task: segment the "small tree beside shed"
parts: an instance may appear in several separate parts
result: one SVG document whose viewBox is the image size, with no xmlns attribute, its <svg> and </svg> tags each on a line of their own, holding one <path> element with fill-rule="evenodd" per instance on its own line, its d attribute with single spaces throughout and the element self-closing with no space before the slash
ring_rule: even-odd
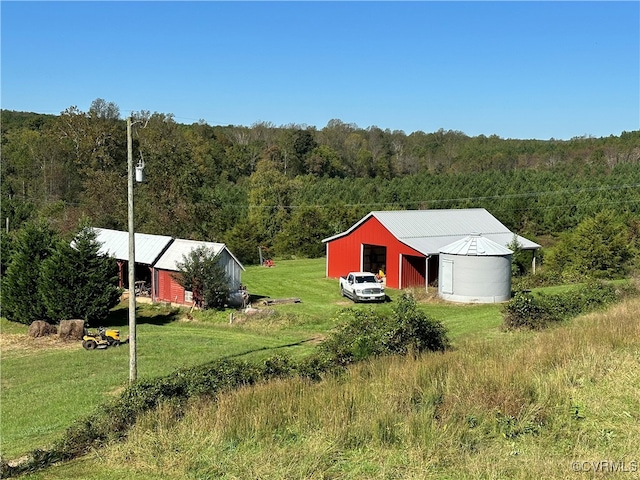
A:
<svg viewBox="0 0 640 480">
<path fill-rule="evenodd" d="M 229 282 L 224 268 L 220 261 L 220 254 L 217 254 L 203 245 L 183 256 L 183 261 L 177 263 L 178 273 L 174 275 L 175 280 L 186 290 L 192 292 L 194 304 L 201 308 L 223 308 L 229 296 Z"/>
</svg>

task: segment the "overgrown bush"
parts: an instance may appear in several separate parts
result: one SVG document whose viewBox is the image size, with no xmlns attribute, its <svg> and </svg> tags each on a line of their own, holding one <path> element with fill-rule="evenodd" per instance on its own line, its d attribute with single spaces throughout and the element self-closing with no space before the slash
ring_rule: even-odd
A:
<svg viewBox="0 0 640 480">
<path fill-rule="evenodd" d="M 539 329 L 546 327 L 550 322 L 556 322 L 570 318 L 601 308 L 617 301 L 624 295 L 634 292 L 635 288 L 631 286 L 617 288 L 613 284 L 596 281 L 592 281 L 573 290 L 559 294 L 545 295 L 534 295 L 526 292 L 516 293 L 512 299 L 503 308 L 503 326 L 507 329 L 516 329 L 520 328 Z"/>
<path fill-rule="evenodd" d="M 506 329 L 515 329 L 519 328 L 538 329 L 545 327 L 549 321 L 554 319 L 550 317 L 550 313 L 541 302 L 540 298 L 526 292 L 517 292 L 514 296 L 503 308 L 503 324 Z"/>
<path fill-rule="evenodd" d="M 558 272 L 543 267 L 537 270 L 535 274 L 530 273 L 520 276 L 516 276 L 512 277 L 512 289 L 516 291 L 525 290 L 530 290 L 535 288 L 559 285 L 564 283 L 563 276 Z"/>
<path fill-rule="evenodd" d="M 444 325 L 439 321 L 433 319 L 417 308 L 415 300 L 412 295 L 404 294 L 393 308 L 393 315 L 385 316 L 374 310 L 363 310 L 345 309 L 340 313 L 341 326 L 328 337 L 320 346 L 320 353 L 331 363 L 338 365 L 345 365 L 374 356 L 394 354 L 419 353 L 426 350 L 441 351 L 450 346 Z"/>
</svg>

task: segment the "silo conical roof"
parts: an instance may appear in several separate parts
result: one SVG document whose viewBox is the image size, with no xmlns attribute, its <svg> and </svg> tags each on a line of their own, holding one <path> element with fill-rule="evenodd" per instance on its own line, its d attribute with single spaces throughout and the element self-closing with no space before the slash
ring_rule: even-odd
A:
<svg viewBox="0 0 640 480">
<path fill-rule="evenodd" d="M 439 249 L 439 252 L 445 254 L 475 256 L 498 256 L 509 255 L 513 253 L 513 251 L 481 235 L 469 235 L 469 236 L 454 242 Z"/>
</svg>

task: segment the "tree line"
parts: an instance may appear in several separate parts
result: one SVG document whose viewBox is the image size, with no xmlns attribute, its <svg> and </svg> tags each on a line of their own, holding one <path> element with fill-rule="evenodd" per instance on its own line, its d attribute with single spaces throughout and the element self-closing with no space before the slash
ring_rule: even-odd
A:
<svg viewBox="0 0 640 480">
<path fill-rule="evenodd" d="M 144 162 L 147 181 L 135 187 L 135 231 L 192 239 L 224 242 L 246 264 L 258 262 L 258 245 L 277 255 L 318 256 L 324 254 L 322 239 L 343 231 L 372 210 L 485 207 L 513 231 L 534 237 L 559 234 L 604 210 L 611 211 L 628 226 L 638 217 L 640 194 L 640 130 L 602 138 L 581 137 L 568 140 L 520 140 L 481 135 L 473 138 L 457 131 L 415 132 L 390 131 L 332 120 L 323 128 L 295 125 L 276 126 L 265 122 L 248 126 L 211 126 L 202 121 L 188 125 L 177 123 L 172 114 L 133 112 L 133 148 L 135 160 Z M 126 126 L 117 105 L 97 98 L 85 113 L 74 106 L 55 116 L 2 110 L 1 215 L 12 233 L 30 220 L 46 219 L 61 233 L 76 231 L 80 219 L 87 216 L 93 226 L 127 230 L 127 159 Z"/>
</svg>

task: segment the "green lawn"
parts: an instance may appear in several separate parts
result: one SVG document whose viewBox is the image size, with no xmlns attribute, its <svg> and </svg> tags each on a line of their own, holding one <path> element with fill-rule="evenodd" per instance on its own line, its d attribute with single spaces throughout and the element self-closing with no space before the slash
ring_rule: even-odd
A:
<svg viewBox="0 0 640 480">
<path fill-rule="evenodd" d="M 260 298 L 300 298 L 301 302 L 267 307 L 276 314 L 245 317 L 236 313 L 234 324 L 229 322 L 230 309 L 224 312 L 194 312 L 194 321 L 185 321 L 187 311 L 152 305 L 139 305 L 137 314 L 138 366 L 139 378 L 148 378 L 166 374 L 178 368 L 192 366 L 225 356 L 256 358 L 283 352 L 296 356 L 307 354 L 314 346 L 309 340 L 330 330 L 334 325 L 332 319 L 338 310 L 345 307 L 372 308 L 389 311 L 400 292 L 388 289 L 391 302 L 378 305 L 355 305 L 339 295 L 337 280 L 325 278 L 325 259 L 276 261 L 274 268 L 248 267 L 242 279 L 255 299 L 254 306 L 260 306 Z M 1 357 L 0 451 L 3 458 L 14 458 L 34 448 L 45 446 L 75 420 L 84 416 L 115 395 L 129 381 L 129 346 L 86 352 L 80 344 L 62 345 L 53 341 L 43 342 L 26 337 L 27 326 L 14 324 L 3 319 L 0 325 L 4 342 Z M 457 339 L 470 336 L 491 336 L 499 333 L 500 305 L 459 305 L 427 300 L 422 306 L 427 313 L 445 323 L 455 344 Z M 127 302 L 114 310 L 106 326 L 120 327 L 123 338 L 128 334 Z"/>
</svg>

